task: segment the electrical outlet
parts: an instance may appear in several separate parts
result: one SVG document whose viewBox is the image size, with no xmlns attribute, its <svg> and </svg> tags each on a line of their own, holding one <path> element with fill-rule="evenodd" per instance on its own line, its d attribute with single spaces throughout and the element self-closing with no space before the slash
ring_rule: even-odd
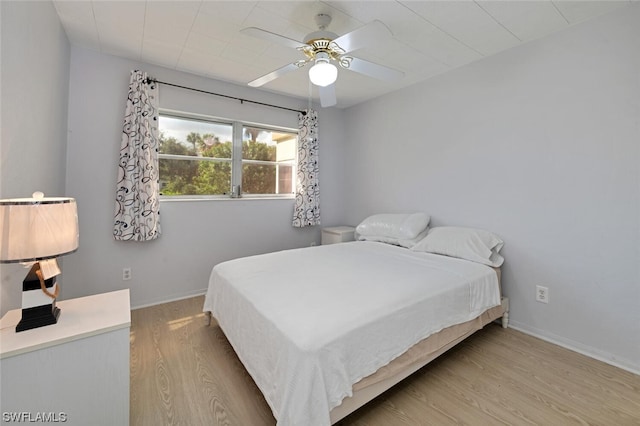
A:
<svg viewBox="0 0 640 426">
<path fill-rule="evenodd" d="M 122 280 L 124 281 L 131 280 L 132 276 L 132 272 L 131 268 L 123 268 L 122 273 Z"/>
<path fill-rule="evenodd" d="M 536 301 L 543 303 L 548 303 L 549 301 L 549 291 L 548 287 L 537 285 L 536 288 Z"/>
</svg>

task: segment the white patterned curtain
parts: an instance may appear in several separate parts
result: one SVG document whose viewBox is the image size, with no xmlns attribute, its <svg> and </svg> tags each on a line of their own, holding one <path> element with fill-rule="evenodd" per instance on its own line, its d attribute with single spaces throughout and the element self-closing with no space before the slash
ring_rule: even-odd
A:
<svg viewBox="0 0 640 426">
<path fill-rule="evenodd" d="M 145 241 L 156 239 L 161 233 L 159 217 L 159 179 L 158 156 L 159 139 L 158 124 L 158 90 L 157 83 L 149 82 L 147 73 L 135 69 L 131 75 L 123 127 L 119 162 L 113 235 L 116 240 Z"/>
<path fill-rule="evenodd" d="M 302 227 L 320 225 L 320 202 L 319 197 L 318 160 L 319 156 L 318 147 L 318 125 L 317 112 L 311 109 L 307 109 L 299 114 L 298 170 L 297 175 L 296 194 L 292 225 L 295 227 Z"/>
</svg>

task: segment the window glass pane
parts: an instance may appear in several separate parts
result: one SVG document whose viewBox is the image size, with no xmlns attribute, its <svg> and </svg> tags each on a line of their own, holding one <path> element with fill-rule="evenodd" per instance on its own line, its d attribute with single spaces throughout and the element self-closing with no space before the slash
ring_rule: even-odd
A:
<svg viewBox="0 0 640 426">
<path fill-rule="evenodd" d="M 297 149 L 297 134 L 256 127 L 244 126 L 243 131 L 243 144 L 242 148 L 243 168 L 242 189 L 244 194 L 293 194 L 293 165 L 295 161 Z"/>
<path fill-rule="evenodd" d="M 276 161 L 276 143 L 272 138 L 272 132 L 269 130 L 252 127 L 243 127 L 243 137 L 242 158 L 244 159 L 270 161 Z"/>
<path fill-rule="evenodd" d="M 219 195 L 229 193 L 231 185 L 231 164 L 229 160 L 217 161 L 210 161 L 182 159 L 173 159 L 159 158 L 160 174 L 160 191 L 161 195 Z"/>
<path fill-rule="evenodd" d="M 278 187 L 276 193 L 281 194 L 289 194 L 294 193 L 293 182 L 293 165 L 279 164 L 278 166 L 277 175 Z"/>
<path fill-rule="evenodd" d="M 293 193 L 293 165 L 280 163 L 268 164 L 243 163 L 243 168 L 242 189 L 244 194 L 289 194 Z"/>
<path fill-rule="evenodd" d="M 162 195 L 221 195 L 229 192 L 231 185 L 232 126 L 229 124 L 212 122 L 194 119 L 160 115 L 159 119 L 160 141 L 159 153 L 160 177 L 160 190 Z M 208 158 L 225 159 L 221 161 L 204 161 L 197 158 Z"/>
<path fill-rule="evenodd" d="M 218 123 L 194 119 L 171 117 L 173 116 L 159 115 L 160 144 L 159 153 L 167 154 L 231 159 L 232 124 Z"/>
<path fill-rule="evenodd" d="M 243 194 L 274 194 L 276 189 L 276 168 L 275 164 L 261 165 L 263 164 L 243 164 L 242 169 L 242 188 Z"/>
</svg>

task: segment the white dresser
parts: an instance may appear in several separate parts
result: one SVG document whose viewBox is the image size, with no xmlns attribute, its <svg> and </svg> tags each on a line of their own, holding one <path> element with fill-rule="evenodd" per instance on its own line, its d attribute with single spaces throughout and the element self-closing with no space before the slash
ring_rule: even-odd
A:
<svg viewBox="0 0 640 426">
<path fill-rule="evenodd" d="M 42 420 L 70 425 L 129 425 L 129 380 L 130 326 L 131 322 L 129 289 L 57 302 L 61 313 L 57 324 L 16 333 L 15 328 L 21 317 L 21 310 L 17 309 L 7 313 L 0 322 L 0 404 L 4 423 L 49 423 Z"/>
</svg>

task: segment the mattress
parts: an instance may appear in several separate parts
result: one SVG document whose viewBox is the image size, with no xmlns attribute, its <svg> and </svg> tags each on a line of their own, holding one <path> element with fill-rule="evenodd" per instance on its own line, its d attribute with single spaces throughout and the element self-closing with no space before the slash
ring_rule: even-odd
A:
<svg viewBox="0 0 640 426">
<path fill-rule="evenodd" d="M 331 410 L 352 394 L 352 386 L 398 357 L 419 341 L 447 327 L 474 319 L 489 308 L 500 305 L 500 293 L 496 272 L 488 266 L 450 257 L 418 252 L 378 242 L 358 241 L 346 243 L 283 251 L 233 260 L 216 265 L 212 271 L 203 310 L 212 312 L 239 357 L 263 394 L 280 426 L 299 425 L 329 425 Z"/>
</svg>

